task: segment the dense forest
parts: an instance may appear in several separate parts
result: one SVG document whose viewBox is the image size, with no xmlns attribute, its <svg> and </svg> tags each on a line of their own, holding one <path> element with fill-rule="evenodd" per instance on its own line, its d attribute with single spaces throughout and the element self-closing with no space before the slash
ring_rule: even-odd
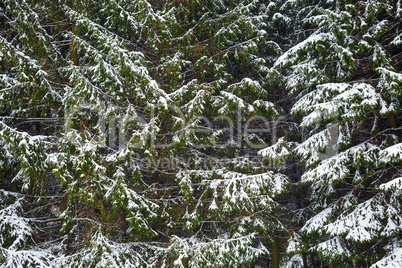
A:
<svg viewBox="0 0 402 268">
<path fill-rule="evenodd" d="M 402 21 L 402 0 L 110 0 L 98 1 L 76 0 L 0 0 L 0 267 L 270 267 L 274 268 L 341 267 L 402 267 Z"/>
</svg>

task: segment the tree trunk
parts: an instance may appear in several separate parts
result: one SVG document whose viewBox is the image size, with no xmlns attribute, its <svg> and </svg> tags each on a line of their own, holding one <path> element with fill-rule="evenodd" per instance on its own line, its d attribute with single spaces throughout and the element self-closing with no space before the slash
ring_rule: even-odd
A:
<svg viewBox="0 0 402 268">
<path fill-rule="evenodd" d="M 308 267 L 307 259 L 307 256 L 305 252 L 302 253 L 303 267 L 306 268 Z"/>
<path fill-rule="evenodd" d="M 73 39 L 71 39 L 71 50 L 70 54 L 72 62 L 73 60 L 74 65 L 78 66 L 78 57 L 75 46 Z M 75 28 L 75 23 L 72 23 L 72 32 L 74 35 L 76 31 Z"/>
<path fill-rule="evenodd" d="M 388 116 L 388 120 L 391 128 L 397 128 L 397 125 L 396 118 L 395 114 L 391 113 L 389 113 Z"/>
<path fill-rule="evenodd" d="M 277 239 L 272 239 L 272 244 L 271 248 L 272 256 L 272 268 L 279 268 L 279 251 L 278 244 L 276 240 Z"/>
</svg>

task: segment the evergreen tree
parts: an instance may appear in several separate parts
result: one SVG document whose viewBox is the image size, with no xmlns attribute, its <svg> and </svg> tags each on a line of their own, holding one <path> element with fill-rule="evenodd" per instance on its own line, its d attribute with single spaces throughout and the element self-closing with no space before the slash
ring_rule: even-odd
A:
<svg viewBox="0 0 402 268">
<path fill-rule="evenodd" d="M 45 2 L 6 1 L 2 7 L 2 23 L 6 28 L 2 43 L 2 112 L 7 120 L 2 123 L 2 169 L 5 200 L 12 200 L 3 212 L 19 220 L 12 223 L 3 221 L 4 228 L 19 231 L 3 232 L 2 258 L 7 266 L 103 266 L 241 266 L 268 252 L 264 245 L 274 238 L 268 227 L 282 228 L 280 222 L 267 214 L 278 207 L 273 197 L 285 190 L 286 176 L 273 173 L 258 161 L 249 164 L 244 156 L 253 146 L 242 146 L 246 142 L 264 142 L 258 135 L 242 136 L 241 132 L 250 117 L 259 113 L 275 118 L 282 110 L 267 100 L 265 76 L 268 70 L 266 59 L 275 59 L 280 51 L 278 44 L 268 40 L 266 20 L 270 19 L 265 9 L 252 0 L 229 3 L 209 1 L 185 3 L 175 2 L 162 4 L 144 1 L 120 1 L 90 2 L 73 1 Z M 208 126 L 206 120 L 218 117 L 239 120 L 236 136 L 226 140 L 225 119 Z M 30 205 L 38 212 L 27 218 L 22 216 Z M 20 199 L 12 198 L 20 189 L 23 202 L 14 209 Z M 166 167 L 159 166 L 161 159 L 178 165 Z M 51 230 L 58 234 L 57 239 L 50 243 Z M 50 224 L 34 224 L 44 217 Z M 27 248 L 31 254 L 15 253 Z M 51 205 L 45 204 L 48 197 L 55 201 Z M 14 236 L 21 231 L 24 239 Z M 152 166 L 141 165 L 144 160 Z M 217 142 L 224 145 L 214 147 Z"/>
<path fill-rule="evenodd" d="M 357 4 L 346 1 L 334 1 L 332 5 L 318 7 L 319 13 L 304 18 L 305 23 L 316 25 L 310 36 L 280 56 L 273 66 L 278 70 L 289 69 L 284 74 L 285 85 L 291 92 L 299 95 L 290 113 L 300 121 L 300 128 L 308 132 L 308 138 L 300 142 L 289 136 L 273 147 L 262 150 L 261 154 L 279 160 L 294 153 L 308 168 L 301 177 L 301 183 L 309 185 L 312 203 L 299 216 L 306 221 L 298 233 L 290 241 L 289 253 L 298 254 L 317 251 L 320 259 L 330 266 L 345 267 L 397 267 L 400 263 L 401 213 L 400 179 L 401 173 L 401 129 L 398 123 L 401 117 L 401 102 L 400 45 L 395 34 L 400 28 L 400 1 L 362 1 Z M 304 259 L 304 266 L 315 265 L 312 256 L 310 260 Z"/>
<path fill-rule="evenodd" d="M 401 262 L 401 157 L 401 90 L 400 37 L 401 1 L 389 0 L 343 1 L 293 0 L 180 1 L 126 0 L 89 1 L 69 0 L 3 0 L 0 5 L 0 267 L 245 267 L 254 263 L 274 267 L 313 267 L 325 264 L 331 267 L 397 267 Z M 310 200 L 300 203 L 294 198 Z"/>
</svg>

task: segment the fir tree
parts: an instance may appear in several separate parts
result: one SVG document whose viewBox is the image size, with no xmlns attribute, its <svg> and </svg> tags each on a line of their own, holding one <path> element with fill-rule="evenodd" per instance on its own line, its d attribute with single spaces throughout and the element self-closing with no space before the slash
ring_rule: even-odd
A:
<svg viewBox="0 0 402 268">
<path fill-rule="evenodd" d="M 301 183 L 308 184 L 311 192 L 311 205 L 300 215 L 307 220 L 292 241 L 299 243 L 299 249 L 290 248 L 289 252 L 295 254 L 317 252 L 320 259 L 330 266 L 359 267 L 370 265 L 374 267 L 397 267 L 400 260 L 396 252 L 400 249 L 401 221 L 400 213 L 401 207 L 400 190 L 396 185 L 401 174 L 401 129 L 397 122 L 401 115 L 400 69 L 398 39 L 394 33 L 400 26 L 400 3 L 395 1 L 363 1 L 358 4 L 337 2 L 319 9 L 319 13 L 306 17 L 305 22 L 317 25 L 310 36 L 287 51 L 275 63 L 273 68 L 291 68 L 284 76 L 286 87 L 293 93 L 300 93 L 290 113 L 300 120 L 300 127 L 309 132 L 308 138 L 300 143 L 289 138 L 278 143 L 280 149 L 268 148 L 260 153 L 277 160 L 295 153 L 308 168 L 301 177 Z M 314 259 L 304 260 L 304 266 L 314 265 Z M 331 123 L 336 135 L 331 137 Z M 329 150 L 333 153 L 325 155 Z"/>
<path fill-rule="evenodd" d="M 180 1 L 124 0 L 90 1 L 45 1 L 5 0 L 0 3 L 0 267 L 239 267 L 254 264 L 293 267 L 335 266 L 358 267 L 397 267 L 401 260 L 401 127 L 401 90 L 400 37 L 401 1 L 339 1 L 293 0 Z M 303 203 L 294 199 L 309 199 Z"/>
</svg>

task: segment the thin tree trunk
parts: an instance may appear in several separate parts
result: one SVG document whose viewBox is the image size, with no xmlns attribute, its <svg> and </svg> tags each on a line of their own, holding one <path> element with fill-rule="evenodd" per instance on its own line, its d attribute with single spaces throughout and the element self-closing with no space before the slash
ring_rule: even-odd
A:
<svg viewBox="0 0 402 268">
<path fill-rule="evenodd" d="M 397 125 L 396 118 L 395 114 L 391 113 L 389 113 L 388 116 L 388 120 L 391 128 L 397 128 Z"/>
<path fill-rule="evenodd" d="M 78 57 L 75 46 L 73 39 L 71 39 L 71 50 L 70 54 L 72 62 L 73 60 L 74 65 L 78 66 Z M 72 32 L 74 35 L 76 31 L 75 30 L 75 23 L 72 23 Z"/>
<path fill-rule="evenodd" d="M 272 239 L 272 244 L 271 248 L 272 256 L 272 268 L 279 268 L 279 249 L 278 244 L 276 240 L 277 239 Z"/>
<path fill-rule="evenodd" d="M 302 253 L 303 266 L 304 268 L 308 268 L 307 260 L 307 256 L 305 252 Z"/>
</svg>

